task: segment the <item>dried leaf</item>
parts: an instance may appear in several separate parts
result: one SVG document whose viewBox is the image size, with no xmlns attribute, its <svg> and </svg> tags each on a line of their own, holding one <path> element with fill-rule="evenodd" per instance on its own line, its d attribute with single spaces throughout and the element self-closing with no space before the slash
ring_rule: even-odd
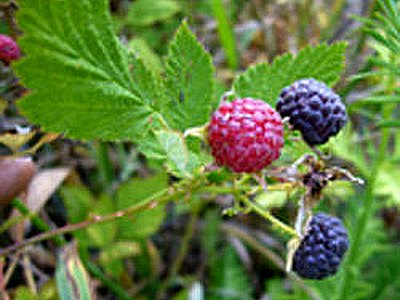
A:
<svg viewBox="0 0 400 300">
<path fill-rule="evenodd" d="M 28 142 L 35 134 L 36 133 L 32 131 L 25 134 L 21 134 L 17 133 L 16 134 L 12 133 L 5 133 L 0 135 L 0 143 L 4 144 L 5 145 L 13 151 L 13 153 L 17 152 L 20 148 Z"/>
<path fill-rule="evenodd" d="M 29 186 L 27 196 L 27 201 L 26 203 L 30 210 L 34 212 L 37 212 L 43 207 L 50 197 L 56 190 L 66 178 L 70 174 L 71 168 L 61 167 L 59 168 L 49 169 L 43 170 L 39 173 L 35 175 Z"/>
</svg>

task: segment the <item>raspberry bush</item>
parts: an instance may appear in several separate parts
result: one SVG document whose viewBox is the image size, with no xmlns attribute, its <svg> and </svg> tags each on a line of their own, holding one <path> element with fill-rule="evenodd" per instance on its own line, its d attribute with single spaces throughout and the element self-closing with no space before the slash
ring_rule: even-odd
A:
<svg viewBox="0 0 400 300">
<path fill-rule="evenodd" d="M 142 0 L 129 1 L 75 0 L 14 0 L 0 4 L 5 30 L 17 43 L 7 35 L 0 35 L 0 163 L 0 181 L 2 247 L 0 251 L 0 299 L 49 299 L 47 288 L 57 292 L 60 300 L 87 299 L 285 299 L 395 299 L 398 258 L 380 253 L 383 229 L 380 219 L 396 220 L 397 211 L 390 210 L 398 204 L 397 174 L 391 167 L 400 152 L 399 135 L 391 128 L 400 126 L 396 119 L 398 98 L 399 8 L 393 0 L 378 0 L 379 15 L 365 20 L 366 35 L 352 42 L 346 54 L 346 41 L 323 43 L 333 31 L 327 28 L 304 28 L 305 18 L 294 18 L 286 29 L 281 7 L 290 7 L 286 2 L 265 4 L 278 16 L 266 16 L 273 26 L 266 31 L 258 24 L 231 27 L 230 17 L 239 20 L 251 11 L 260 15 L 260 3 L 250 1 L 241 9 L 237 0 L 228 11 L 223 0 L 204 1 Z M 352 50 L 364 48 L 365 36 L 372 36 L 373 55 L 365 65 L 359 66 Z M 394 265 L 380 282 L 378 273 L 363 274 L 366 262 L 375 271 L 381 264 Z M 282 42 L 287 31 L 298 26 L 299 37 Z M 29 169 L 9 167 L 19 161 L 29 161 Z M 328 3 L 318 3 L 333 9 L 350 9 L 346 6 Z M 309 40 L 302 35 L 315 33 L 319 36 Z M 321 11 L 313 26 L 326 17 Z M 18 274 L 20 264 L 24 272 L 24 282 Z M 270 31 L 279 33 L 274 40 L 269 35 Z M 368 72 L 353 74 L 358 68 Z M 360 285 L 366 291 L 355 292 Z"/>
</svg>

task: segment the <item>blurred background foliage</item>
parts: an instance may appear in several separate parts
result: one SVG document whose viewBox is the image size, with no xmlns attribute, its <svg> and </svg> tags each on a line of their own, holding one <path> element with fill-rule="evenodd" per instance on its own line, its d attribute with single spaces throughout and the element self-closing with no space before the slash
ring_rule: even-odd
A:
<svg viewBox="0 0 400 300">
<path fill-rule="evenodd" d="M 193 197 L 141 212 L 132 219 L 127 217 L 115 222 L 93 226 L 64 237 L 69 241 L 74 240 L 79 247 L 63 249 L 63 254 L 55 258 L 56 240 L 31 246 L 28 252 L 19 252 L 1 261 L 4 275 L 0 289 L 3 296 L 12 299 L 56 299 L 75 296 L 60 296 L 60 290 L 68 291 L 71 286 L 59 286 L 63 282 L 76 285 L 80 291 L 96 294 L 98 299 L 324 299 L 350 300 L 361 299 L 400 299 L 400 257 L 399 253 L 400 223 L 400 187 L 399 183 L 400 147 L 399 120 L 400 84 L 400 3 L 394 0 L 292 0 L 110 0 L 115 33 L 130 51 L 139 56 L 154 74 L 161 75 L 168 43 L 184 18 L 201 42 L 212 55 L 218 79 L 214 93 L 216 101 L 231 84 L 235 77 L 252 64 L 269 61 L 286 52 L 295 53 L 306 46 L 345 40 L 348 44 L 346 69 L 335 89 L 346 102 L 351 121 L 343 132 L 322 149 L 332 153 L 331 164 L 345 167 L 368 182 L 362 187 L 346 183 L 331 183 L 317 208 L 342 217 L 350 233 L 352 246 L 339 273 L 335 276 L 320 282 L 302 280 L 284 273 L 285 239 L 274 231 L 265 220 L 254 214 L 240 214 L 232 218 L 222 214 L 230 209 L 233 203 L 231 195 Z M 40 194 L 46 195 L 35 201 L 39 207 L 28 206 L 48 228 L 32 221 L 19 227 L 1 226 L 1 246 L 5 247 L 48 229 L 84 221 L 91 215 L 111 213 L 130 206 L 172 184 L 178 179 L 166 173 L 157 161 L 146 160 L 133 143 L 111 142 L 82 142 L 38 133 L 15 142 L 15 133 L 30 124 L 18 114 L 15 103 L 25 90 L 11 68 L 2 65 L 0 69 L 0 154 L 11 154 L 14 142 L 28 153 L 33 153 L 34 160 L 41 172 L 48 171 L 42 177 Z M 268 198 L 256 200 L 274 212 L 281 220 L 294 220 L 298 193 L 273 192 Z M 1 1 L 0 32 L 16 37 L 20 32 L 14 18 L 19 1 Z M 288 165 L 309 150 L 302 144 L 293 144 L 283 155 L 279 164 Z M 3 226 L 11 218 L 10 207 L 0 213 Z M 223 174 L 213 180 L 225 180 Z"/>
</svg>

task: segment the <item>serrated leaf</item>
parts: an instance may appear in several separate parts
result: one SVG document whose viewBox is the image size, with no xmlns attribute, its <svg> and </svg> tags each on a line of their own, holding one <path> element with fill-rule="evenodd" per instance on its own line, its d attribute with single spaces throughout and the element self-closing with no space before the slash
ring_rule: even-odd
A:
<svg viewBox="0 0 400 300">
<path fill-rule="evenodd" d="M 139 57 L 134 56 L 132 59 L 132 69 L 131 74 L 135 80 L 133 85 L 137 93 L 144 102 L 148 105 L 152 107 L 157 111 L 160 111 L 161 107 L 160 108 L 161 103 L 165 102 L 165 91 L 163 87 L 160 82 L 160 78 L 156 77 L 156 75 L 144 64 L 143 60 Z"/>
<path fill-rule="evenodd" d="M 152 234 L 156 231 L 163 220 L 165 215 L 164 206 L 157 206 L 157 207 L 137 213 L 134 217 L 130 218 L 129 217 L 123 218 L 119 221 L 119 227 L 118 238 L 121 240 L 128 240 L 145 238 Z M 157 174 L 159 175 L 144 179 L 134 179 L 121 186 L 117 192 L 116 197 L 116 201 L 117 209 L 119 210 L 127 208 L 143 200 L 157 192 L 167 187 L 167 176 L 163 173 Z"/>
<path fill-rule="evenodd" d="M 300 51 L 296 56 L 288 53 L 275 59 L 272 64 L 262 63 L 249 68 L 246 72 L 240 75 L 234 82 L 233 87 L 235 94 L 240 97 L 250 97 L 262 99 L 274 106 L 282 89 L 297 80 L 304 78 L 313 78 L 317 80 L 322 81 L 331 86 L 336 83 L 344 67 L 346 43 L 341 42 L 331 45 L 323 44 L 315 47 L 309 46 Z"/>
<path fill-rule="evenodd" d="M 147 131 L 149 125 L 147 121 L 153 111 L 139 96 L 134 93 L 133 84 L 129 71 L 128 54 L 114 35 L 107 0 L 54 1 L 42 0 L 20 0 L 19 4 L 20 8 L 17 16 L 18 22 L 24 34 L 19 43 L 27 57 L 16 64 L 15 68 L 22 81 L 31 91 L 28 96 L 18 102 L 22 111 L 32 122 L 40 125 L 46 130 L 57 132 L 65 132 L 68 136 L 84 139 L 100 138 L 110 140 L 137 138 Z"/>
<path fill-rule="evenodd" d="M 131 50 L 131 51 L 136 57 L 140 57 L 148 69 L 152 71 L 157 74 L 160 74 L 162 70 L 163 69 L 161 60 L 158 56 L 148 44 L 145 39 L 139 38 L 134 38 L 129 41 L 129 46 Z"/>
<path fill-rule="evenodd" d="M 162 21 L 167 19 L 171 17 L 179 11 L 180 11 L 180 7 L 177 2 L 170 0 L 156 0 L 158 1 L 150 0 L 137 0 L 133 2 L 129 8 L 127 19 L 127 23 L 131 25 L 138 26 L 147 26 L 152 24 L 158 21 Z"/>
<path fill-rule="evenodd" d="M 168 110 L 164 111 L 172 128 L 183 131 L 188 128 L 203 125 L 208 121 L 211 110 L 211 106 L 213 94 L 214 78 L 213 80 L 214 69 L 210 55 L 204 49 L 190 30 L 186 22 L 183 22 L 169 46 L 166 64 L 165 85 L 167 90 L 168 100 Z"/>
</svg>

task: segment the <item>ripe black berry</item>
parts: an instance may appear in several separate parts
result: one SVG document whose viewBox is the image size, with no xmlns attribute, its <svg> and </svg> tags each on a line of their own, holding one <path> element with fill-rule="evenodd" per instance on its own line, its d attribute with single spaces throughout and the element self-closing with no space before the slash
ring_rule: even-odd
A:
<svg viewBox="0 0 400 300">
<path fill-rule="evenodd" d="M 336 273 L 346 251 L 347 251 L 349 243 L 346 229 L 338 218 L 321 213 L 314 216 L 308 226 L 306 234 L 302 240 L 294 255 L 293 262 L 293 270 L 301 277 L 308 279 L 317 279 L 319 280 L 332 275 Z"/>
<path fill-rule="evenodd" d="M 303 79 L 295 82 L 291 85 L 283 89 L 277 103 L 277 110 L 280 114 L 282 118 L 289 117 L 289 122 L 295 129 L 300 131 L 304 139 L 310 146 L 323 144 L 327 142 L 331 136 L 335 136 L 346 123 L 347 119 L 346 110 L 344 105 L 341 101 L 339 96 L 323 83 L 312 79 Z"/>
</svg>

